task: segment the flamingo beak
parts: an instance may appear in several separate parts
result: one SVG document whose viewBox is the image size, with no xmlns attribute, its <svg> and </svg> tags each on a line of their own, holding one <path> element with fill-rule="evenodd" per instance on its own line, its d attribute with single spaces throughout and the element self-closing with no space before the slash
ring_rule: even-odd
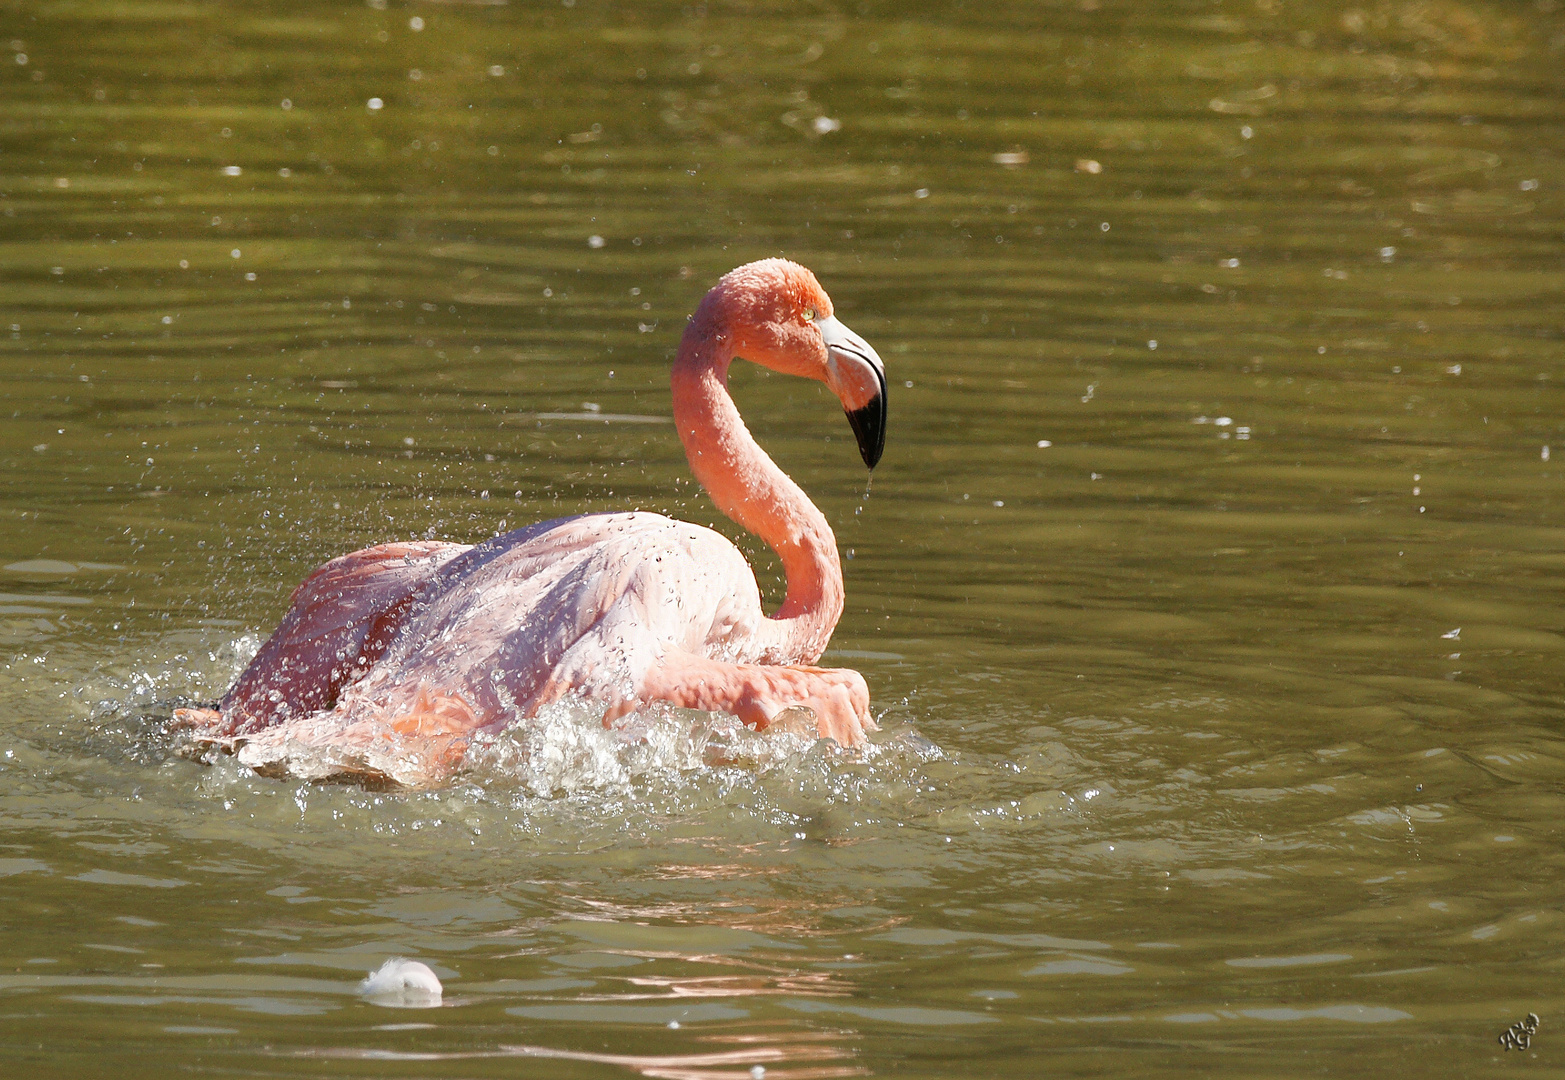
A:
<svg viewBox="0 0 1565 1080">
<path fill-rule="evenodd" d="M 827 383 L 840 399 L 866 465 L 872 470 L 883 455 L 887 415 L 887 388 L 884 364 L 870 345 L 834 317 L 815 320 L 828 352 Z"/>
</svg>

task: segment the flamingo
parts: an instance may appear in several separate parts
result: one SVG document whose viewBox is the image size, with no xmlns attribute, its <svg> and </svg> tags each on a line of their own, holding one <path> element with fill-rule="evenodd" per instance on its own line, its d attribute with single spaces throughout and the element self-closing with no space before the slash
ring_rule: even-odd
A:
<svg viewBox="0 0 1565 1080">
<path fill-rule="evenodd" d="M 296 589 L 280 625 L 215 708 L 179 709 L 175 720 L 248 761 L 277 761 L 288 746 L 325 751 L 343 773 L 376 774 L 368 760 L 399 760 L 398 778 L 438 779 L 459 765 L 472 740 L 569 696 L 604 705 L 604 725 L 654 703 L 732 714 L 756 730 L 813 723 L 816 734 L 852 748 L 874 730 L 866 681 L 856 670 L 815 667 L 844 609 L 844 584 L 836 540 L 825 516 L 751 437 L 726 386 L 735 357 L 824 383 L 840 398 L 865 464 L 873 470 L 882 455 L 886 415 L 885 366 L 873 348 L 834 317 L 832 302 L 809 269 L 784 259 L 766 259 L 731 270 L 708 292 L 685 329 L 671 375 L 673 418 L 692 471 L 721 511 L 776 551 L 786 574 L 786 594 L 777 612 L 765 614 L 755 575 L 735 545 L 711 529 L 648 512 L 600 513 L 554 519 L 503 534 L 476 545 L 419 541 L 381 544 L 339 557 L 320 567 Z"/>
</svg>

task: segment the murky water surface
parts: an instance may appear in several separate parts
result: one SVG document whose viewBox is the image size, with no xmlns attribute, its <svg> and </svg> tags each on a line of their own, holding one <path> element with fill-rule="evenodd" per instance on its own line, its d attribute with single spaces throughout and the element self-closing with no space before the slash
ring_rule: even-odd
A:
<svg viewBox="0 0 1565 1080">
<path fill-rule="evenodd" d="M 477 1077 L 1212 1076 L 1558 1075 L 1564 1056 L 1564 653 L 1565 16 L 1552 1 L 786 4 L 10 2 L 0 68 L 0 1061 L 6 1074 Z M 691 484 L 668 415 L 666 370 L 686 314 L 722 270 L 779 252 L 809 264 L 892 371 L 890 440 L 870 490 L 840 411 L 821 388 L 744 369 L 734 389 L 759 438 L 821 504 L 844 547 L 850 604 L 827 657 L 868 677 L 884 729 L 868 754 L 762 741 L 666 715 L 626 747 L 567 709 L 503 740 L 451 787 L 405 793 L 277 781 L 179 756 L 163 725 L 175 703 L 216 698 L 276 621 L 294 584 L 331 554 L 398 537 L 474 539 L 551 515 L 631 506 L 677 514 L 735 533 Z M 394 1010 L 358 997 L 362 974 L 393 954 L 425 960 L 446 982 L 441 1009 Z M 1504 1051 L 1495 1038 L 1530 1011 L 1542 1018 L 1529 1050 Z M 775 599 L 777 562 L 737 535 Z"/>
</svg>

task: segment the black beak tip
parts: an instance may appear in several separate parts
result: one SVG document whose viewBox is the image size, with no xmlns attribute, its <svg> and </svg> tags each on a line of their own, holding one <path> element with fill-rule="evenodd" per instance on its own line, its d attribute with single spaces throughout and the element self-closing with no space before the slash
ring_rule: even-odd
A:
<svg viewBox="0 0 1565 1080">
<path fill-rule="evenodd" d="M 867 467 L 873 470 L 881 458 L 884 446 L 887 412 L 886 397 L 884 391 L 862 408 L 845 413 L 856 438 L 861 455 Z"/>
</svg>

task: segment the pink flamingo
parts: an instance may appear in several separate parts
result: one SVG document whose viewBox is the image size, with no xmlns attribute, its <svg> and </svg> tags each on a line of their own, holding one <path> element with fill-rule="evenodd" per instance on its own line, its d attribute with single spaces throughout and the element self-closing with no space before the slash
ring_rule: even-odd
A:
<svg viewBox="0 0 1565 1080">
<path fill-rule="evenodd" d="M 732 714 L 761 731 L 786 712 L 789 726 L 812 715 L 817 734 L 854 747 L 873 729 L 866 682 L 855 670 L 814 668 L 843 610 L 844 584 L 834 535 L 822 512 L 752 439 L 726 387 L 733 357 L 823 382 L 841 399 L 865 463 L 873 469 L 882 454 L 886 411 L 885 369 L 875 350 L 835 318 L 831 302 L 809 269 L 777 258 L 738 267 L 719 280 L 686 327 L 671 375 L 674 420 L 693 472 L 722 511 L 777 552 L 787 575 L 786 597 L 776 614 L 764 614 L 755 576 L 739 551 L 716 531 L 652 513 L 591 514 L 548 521 L 473 546 L 438 542 L 388 543 L 327 562 L 295 590 L 285 619 L 215 709 L 180 709 L 175 720 L 232 749 L 255 743 L 322 749 L 349 763 L 334 771 L 375 775 L 379 770 L 350 763 L 393 755 L 416 776 L 434 780 L 459 763 L 471 739 L 570 695 L 605 704 L 605 724 L 653 702 Z"/>
</svg>

